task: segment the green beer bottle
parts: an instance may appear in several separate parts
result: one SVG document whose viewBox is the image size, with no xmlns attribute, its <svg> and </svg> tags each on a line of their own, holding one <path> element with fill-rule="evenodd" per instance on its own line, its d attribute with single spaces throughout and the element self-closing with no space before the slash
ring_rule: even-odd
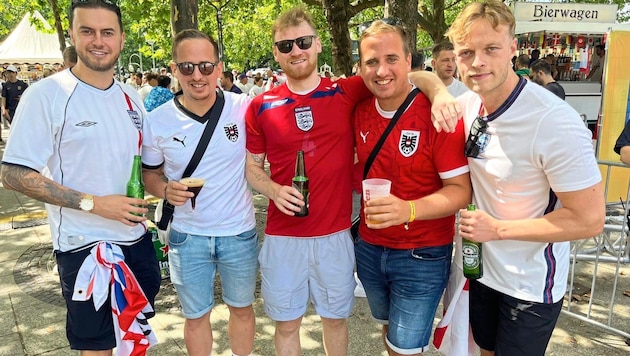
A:
<svg viewBox="0 0 630 356">
<path fill-rule="evenodd" d="M 296 159 L 295 175 L 292 180 L 293 187 L 297 189 L 303 196 L 305 205 L 301 207 L 300 211 L 295 213 L 295 217 L 304 217 L 308 216 L 309 196 L 309 178 L 307 177 L 305 164 L 304 159 L 304 151 L 298 151 Z"/>
<path fill-rule="evenodd" d="M 483 275 L 482 243 L 475 242 L 462 238 L 463 275 L 469 279 L 480 279 Z M 468 211 L 475 211 L 477 207 L 473 204 L 469 204 L 467 208 Z"/>
<path fill-rule="evenodd" d="M 134 155 L 133 164 L 130 178 L 127 184 L 126 196 L 134 198 L 144 199 L 145 187 L 142 176 L 142 170 L 141 155 Z M 134 213 L 133 214 L 138 216 L 142 216 L 142 214 Z"/>
</svg>

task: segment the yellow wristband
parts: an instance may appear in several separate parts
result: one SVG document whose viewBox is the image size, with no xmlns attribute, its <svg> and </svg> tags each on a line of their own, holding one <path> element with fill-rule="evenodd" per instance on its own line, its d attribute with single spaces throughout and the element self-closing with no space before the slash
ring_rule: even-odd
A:
<svg viewBox="0 0 630 356">
<path fill-rule="evenodd" d="M 415 220 L 415 216 L 416 212 L 415 203 L 412 201 L 408 201 L 408 202 L 410 206 L 410 215 L 409 219 L 404 225 L 405 230 L 409 230 L 409 223 L 413 222 Z"/>
</svg>

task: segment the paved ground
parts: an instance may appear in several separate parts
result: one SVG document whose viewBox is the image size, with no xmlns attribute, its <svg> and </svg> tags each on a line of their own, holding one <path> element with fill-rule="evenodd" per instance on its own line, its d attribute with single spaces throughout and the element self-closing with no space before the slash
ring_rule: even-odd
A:
<svg viewBox="0 0 630 356">
<path fill-rule="evenodd" d="M 75 355 L 69 350 L 65 335 L 65 312 L 52 262 L 50 235 L 42 204 L 17 193 L 0 188 L 0 320 L 0 355 Z M 606 325 L 611 308 L 610 297 L 613 288 L 612 281 L 616 273 L 621 278 L 617 286 L 611 324 L 613 328 L 630 333 L 630 298 L 622 294 L 630 289 L 629 266 L 621 264 L 619 272 L 613 263 L 601 263 L 597 265 L 597 295 L 589 289 L 596 264 L 579 261 L 576 276 L 576 296 L 581 300 L 572 303 L 572 311 L 583 310 L 588 305 L 589 295 L 593 302 L 592 316 Z M 626 345 L 624 337 L 573 317 L 562 314 L 546 354 L 555 356 L 630 355 L 630 347 Z M 183 339 L 183 321 L 173 286 L 165 279 L 157 301 L 157 316 L 150 321 L 161 343 L 149 351 L 149 355 L 186 355 Z M 380 339 L 380 330 L 371 320 L 368 307 L 364 298 L 357 298 L 356 306 L 349 320 L 351 356 L 376 355 L 385 355 Z M 257 321 L 255 355 L 273 355 L 273 324 L 265 315 L 262 309 L 262 300 L 258 297 L 255 303 Z M 320 324 L 310 309 L 305 317 L 301 335 L 304 355 L 323 355 Z M 215 355 L 230 355 L 226 334 L 227 308 L 221 302 L 212 313 Z M 264 226 L 266 215 L 266 198 L 256 195 L 257 218 L 259 229 Z M 433 348 L 427 355 L 439 355 Z M 7 131 L 3 129 L 2 136 L 6 140 Z M 4 148 L 4 144 L 0 144 L 0 153 Z"/>
</svg>

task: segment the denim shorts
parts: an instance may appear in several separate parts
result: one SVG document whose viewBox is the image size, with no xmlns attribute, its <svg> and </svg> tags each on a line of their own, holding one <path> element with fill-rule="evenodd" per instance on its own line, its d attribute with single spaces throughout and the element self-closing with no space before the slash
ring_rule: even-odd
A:
<svg viewBox="0 0 630 356">
<path fill-rule="evenodd" d="M 252 229 L 235 236 L 224 236 L 218 237 L 193 235 L 179 232 L 172 228 L 169 237 L 169 256 L 170 278 L 176 289 L 179 300 L 182 306 L 183 314 L 187 319 L 196 319 L 211 311 L 214 305 L 214 287 L 216 272 L 220 275 L 222 286 L 222 298 L 225 303 L 234 307 L 245 307 L 253 304 L 257 277 L 259 244 L 256 229 Z"/>
<path fill-rule="evenodd" d="M 415 354 L 428 350 L 433 323 L 437 307 L 447 283 L 451 265 L 452 244 L 441 246 L 419 248 L 404 250 L 392 249 L 369 244 L 361 239 L 355 246 L 358 276 L 364 287 L 372 315 L 379 323 L 388 325 L 386 342 L 393 350 L 401 354 Z"/>
<path fill-rule="evenodd" d="M 74 350 L 110 350 L 116 346 L 110 297 L 99 310 L 95 310 L 92 299 L 85 302 L 72 300 L 77 274 L 86 257 L 90 254 L 91 249 L 87 248 L 77 252 L 55 252 L 63 296 L 66 302 L 67 312 L 66 334 L 70 344 L 70 348 Z M 152 306 L 160 287 L 161 280 L 157 258 L 150 233 L 146 233 L 138 243 L 129 246 L 119 245 L 125 257 L 125 262 L 133 272 L 145 295 Z"/>
<path fill-rule="evenodd" d="M 259 258 L 261 269 L 262 283 L 261 290 L 267 315 L 274 321 L 288 321 L 297 319 L 305 314 L 310 299 L 317 314 L 325 318 L 334 319 L 344 319 L 350 316 L 354 303 L 354 290 L 356 286 L 354 278 L 354 252 L 349 230 L 317 238 L 295 238 L 266 235 Z"/>
</svg>

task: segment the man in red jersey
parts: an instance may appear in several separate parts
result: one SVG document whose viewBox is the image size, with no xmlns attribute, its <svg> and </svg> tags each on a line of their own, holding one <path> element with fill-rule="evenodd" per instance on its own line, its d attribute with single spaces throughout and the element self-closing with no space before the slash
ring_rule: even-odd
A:
<svg viewBox="0 0 630 356">
<path fill-rule="evenodd" d="M 429 101 L 423 93 L 419 93 L 404 111 L 385 141 L 368 172 L 367 178 L 384 178 L 392 181 L 391 193 L 388 197 L 373 198 L 365 202 L 359 232 L 360 239 L 355 247 L 358 275 L 364 287 L 373 318 L 383 325 L 384 342 L 389 355 L 418 355 L 428 349 L 436 309 L 448 280 L 453 244 L 455 213 L 471 200 L 471 189 L 467 163 L 464 153 L 464 130 L 460 121 L 455 133 L 438 133 L 432 126 Z M 411 67 L 411 56 L 405 31 L 400 27 L 377 19 L 363 32 L 359 41 L 360 73 L 366 85 L 375 96 L 358 104 L 353 120 L 359 166 L 362 168 L 397 111 L 413 88 L 407 75 Z"/>
<path fill-rule="evenodd" d="M 252 187 L 270 199 L 265 239 L 259 258 L 262 277 L 262 293 L 265 303 L 265 311 L 276 323 L 275 340 L 276 354 L 285 356 L 300 355 L 299 328 L 310 299 L 322 319 L 324 346 L 327 355 L 346 355 L 348 346 L 347 319 L 354 305 L 354 251 L 350 236 L 352 179 L 354 144 L 351 122 L 352 113 L 357 102 L 372 95 L 359 76 L 334 82 L 317 74 L 317 56 L 322 47 L 311 17 L 301 6 L 281 14 L 273 26 L 274 56 L 287 77 L 286 83 L 254 98 L 247 112 L 247 178 Z M 296 151 L 305 151 L 305 162 L 310 184 L 309 216 L 305 217 L 293 216 L 304 204 L 304 197 L 291 184 L 295 165 Z M 424 82 L 431 97 L 445 103 L 442 107 L 446 116 L 457 115 L 457 106 L 451 101 L 441 81 L 431 73 L 427 73 Z M 271 177 L 264 170 L 265 157 L 270 164 Z M 443 115 L 440 110 L 433 110 L 439 115 Z"/>
</svg>

